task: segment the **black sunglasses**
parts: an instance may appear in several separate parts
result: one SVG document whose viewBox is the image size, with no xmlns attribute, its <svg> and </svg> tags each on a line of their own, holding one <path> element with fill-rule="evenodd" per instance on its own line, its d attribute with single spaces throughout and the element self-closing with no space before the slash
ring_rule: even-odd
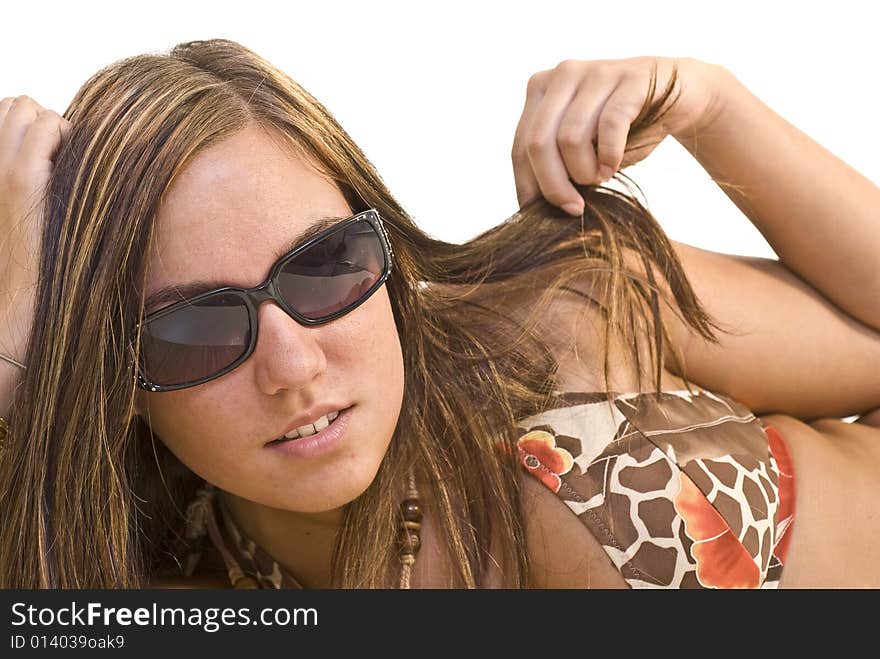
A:
<svg viewBox="0 0 880 659">
<path fill-rule="evenodd" d="M 369 209 L 344 220 L 321 232 L 282 257 L 271 267 L 269 276 L 261 285 L 250 289 L 224 287 L 172 304 L 147 315 L 141 321 L 141 357 L 138 363 L 138 383 L 141 388 L 153 392 L 172 391 L 194 386 L 216 379 L 236 368 L 254 352 L 258 336 L 258 306 L 266 300 L 273 300 L 296 321 L 307 326 L 323 324 L 345 315 L 366 301 L 386 280 L 392 268 L 393 252 L 386 232 L 376 209 Z"/>
</svg>

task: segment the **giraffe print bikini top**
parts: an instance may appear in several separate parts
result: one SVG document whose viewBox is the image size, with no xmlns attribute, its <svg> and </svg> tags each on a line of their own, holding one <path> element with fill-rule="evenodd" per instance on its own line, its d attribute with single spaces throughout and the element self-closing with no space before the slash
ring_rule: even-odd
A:
<svg viewBox="0 0 880 659">
<path fill-rule="evenodd" d="M 613 393 L 611 399 L 603 392 L 557 392 L 557 406 L 521 420 L 514 430 L 521 467 L 556 494 L 596 538 L 631 588 L 774 588 L 778 586 L 793 523 L 795 486 L 792 464 L 786 441 L 776 428 L 764 424 L 739 401 L 693 386 L 691 390 L 663 391 L 658 401 L 654 393 Z M 192 507 L 204 516 L 194 522 L 222 556 L 232 587 L 298 588 L 296 579 L 242 532 L 223 508 L 210 501 L 211 486 L 200 494 L 203 505 Z M 185 574 L 191 574 L 199 558 L 190 555 Z"/>
<path fill-rule="evenodd" d="M 517 427 L 517 446 L 522 466 L 557 495 L 598 540 L 629 586 L 638 588 L 776 588 L 784 564 L 794 516 L 794 476 L 791 458 L 784 438 L 774 426 L 766 426 L 740 402 L 693 386 L 691 390 L 663 391 L 658 402 L 654 393 L 613 394 L 610 403 L 605 393 L 560 393 L 560 406 L 522 420 Z"/>
</svg>

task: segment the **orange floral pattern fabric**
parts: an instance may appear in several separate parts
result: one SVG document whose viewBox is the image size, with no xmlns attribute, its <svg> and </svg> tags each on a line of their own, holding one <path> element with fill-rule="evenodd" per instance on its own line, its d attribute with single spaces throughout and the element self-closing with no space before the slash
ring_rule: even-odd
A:
<svg viewBox="0 0 880 659">
<path fill-rule="evenodd" d="M 691 553 L 696 563 L 696 576 L 702 586 L 716 588 L 755 588 L 759 586 L 761 575 L 757 565 L 722 517 L 703 494 L 682 471 L 679 475 L 681 488 L 673 501 L 676 509 L 683 519 L 687 536 L 692 539 Z"/>
<path fill-rule="evenodd" d="M 561 485 L 560 476 L 568 472 L 573 464 L 573 459 L 570 453 L 563 448 L 557 447 L 553 435 L 544 431 L 532 431 L 517 440 L 517 447 L 523 466 L 555 493 L 557 493 Z"/>
</svg>

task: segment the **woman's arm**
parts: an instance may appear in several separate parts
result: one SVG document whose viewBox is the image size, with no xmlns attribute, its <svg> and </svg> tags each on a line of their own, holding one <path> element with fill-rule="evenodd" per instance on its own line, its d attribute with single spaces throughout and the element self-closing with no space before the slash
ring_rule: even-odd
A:
<svg viewBox="0 0 880 659">
<path fill-rule="evenodd" d="M 0 418 L 9 419 L 12 402 L 15 388 L 18 382 L 19 375 L 17 367 L 0 360 Z"/>
<path fill-rule="evenodd" d="M 703 387 L 732 396 L 757 414 L 780 413 L 804 420 L 847 417 L 880 407 L 880 383 L 876 365 L 880 363 L 880 332 L 849 316 L 778 260 L 716 253 L 672 240 L 677 255 L 697 297 L 708 312 L 732 333 L 717 332 L 718 344 L 708 343 L 687 325 L 665 304 L 660 305 L 663 321 L 684 358 L 684 374 L 668 353 L 664 355 L 665 366 L 675 375 L 684 376 Z M 630 255 L 630 266 L 638 272 L 643 271 L 634 255 Z M 658 272 L 656 276 L 668 299 L 673 298 Z"/>
<path fill-rule="evenodd" d="M 718 110 L 712 123 L 699 129 L 685 129 L 673 135 L 699 162 L 763 235 L 785 265 L 853 317 L 876 330 L 880 327 L 880 188 L 777 114 L 754 95 L 725 68 L 712 65 L 716 71 Z M 684 60 L 684 75 L 694 61 Z"/>
<path fill-rule="evenodd" d="M 840 303 L 835 304 L 781 261 L 720 254 L 673 242 L 675 248 L 695 292 L 710 314 L 735 333 L 719 335 L 720 345 L 709 344 L 691 331 L 666 304 L 660 306 L 674 343 L 684 351 L 684 373 L 678 370 L 668 354 L 663 356 L 669 370 L 704 387 L 733 396 L 760 414 L 777 412 L 803 419 L 848 416 L 880 407 L 880 385 L 874 364 L 880 363 L 880 331 Z M 635 58 L 608 62 L 563 62 L 558 68 L 532 76 L 523 113 L 514 142 L 513 155 L 517 192 L 521 203 L 539 192 L 558 206 L 582 199 L 567 178 L 583 183 L 596 182 L 601 163 L 615 168 L 648 156 L 649 148 L 623 156 L 628 130 L 643 103 L 651 69 L 657 59 L 658 89 L 666 87 L 673 64 L 668 58 Z M 771 161 L 761 148 L 742 145 L 772 142 L 763 132 L 774 132 L 773 123 L 785 123 L 755 99 L 753 108 L 742 105 L 740 85 L 720 67 L 691 59 L 678 59 L 680 98 L 675 109 L 651 135 L 658 142 L 669 133 L 690 140 L 705 161 L 724 162 L 724 175 L 731 180 L 739 169 L 748 172 L 732 183 L 748 185 L 752 170 L 794 173 L 796 164 L 785 170 L 773 165 L 746 161 L 754 152 Z M 821 233 L 824 216 L 809 211 L 805 219 L 792 214 L 787 231 L 777 230 L 783 241 L 791 239 L 809 248 L 808 233 L 791 227 L 819 226 L 811 233 Z M 780 190 L 798 190 L 797 185 L 763 180 L 766 207 L 779 206 Z M 842 273 L 824 272 L 806 257 L 806 269 L 829 282 Z M 699 140 L 682 137 L 711 125 L 714 140 L 708 148 L 701 131 Z M 858 254 L 847 255 L 839 247 L 835 253 L 837 261 L 858 260 Z M 757 115 L 737 127 L 737 110 Z M 602 291 L 591 282 L 582 282 L 583 290 L 594 295 Z M 854 226 L 869 234 L 865 211 Z M 639 255 L 628 255 L 632 269 L 641 271 Z M 850 295 L 870 315 L 868 299 Z M 873 263 L 862 254 L 860 271 L 867 272 Z M 754 135 L 744 132 L 756 121 L 764 127 Z M 877 190 L 862 178 L 862 196 Z M 828 154 L 838 171 L 852 171 Z M 567 137 L 572 127 L 579 127 L 576 141 Z M 724 139 L 736 141 L 729 152 L 723 147 Z M 813 152 L 824 153 L 818 145 L 811 143 Z M 873 320 L 880 321 L 879 307 Z"/>
<path fill-rule="evenodd" d="M 29 294 L 19 299 L 19 305 L 15 307 L 0 302 L 0 353 L 22 363 L 25 354 L 23 346 L 26 346 L 30 329 L 29 319 L 33 317 L 33 295 Z M 13 402 L 16 388 L 20 382 L 24 372 L 19 367 L 0 358 L 0 417 L 8 419 Z"/>
<path fill-rule="evenodd" d="M 768 240 L 781 261 L 718 254 L 680 243 L 673 243 L 697 295 L 711 314 L 746 334 L 719 336 L 721 342 L 714 346 L 694 336 L 669 312 L 664 317 L 683 349 L 688 377 L 708 388 L 729 393 L 760 414 L 778 412 L 806 420 L 848 416 L 880 407 L 880 383 L 874 366 L 880 362 L 880 226 L 880 189 L 767 107 L 725 69 L 717 67 L 719 109 L 712 122 L 695 135 L 691 129 L 674 135 L 696 158 Z"/>
</svg>

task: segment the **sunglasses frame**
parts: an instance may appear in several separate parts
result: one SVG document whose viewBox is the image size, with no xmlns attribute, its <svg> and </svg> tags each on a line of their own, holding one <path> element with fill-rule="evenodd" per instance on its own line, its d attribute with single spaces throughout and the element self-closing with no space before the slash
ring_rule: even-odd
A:
<svg viewBox="0 0 880 659">
<path fill-rule="evenodd" d="M 150 392 L 163 392 L 183 389 L 199 385 L 218 378 L 235 369 L 252 355 L 256 346 L 259 332 L 258 309 L 263 301 L 272 300 L 290 316 L 302 325 L 311 326 L 324 324 L 351 312 L 372 296 L 387 279 L 392 270 L 394 255 L 387 232 L 376 208 L 360 212 L 329 227 L 279 258 L 271 267 L 268 277 L 257 287 L 246 289 L 229 286 L 211 290 L 194 297 L 176 302 L 149 314 L 133 327 L 135 336 L 139 327 L 209 297 L 223 293 L 237 296 L 243 300 L 248 311 L 249 329 L 251 333 L 250 342 L 241 356 L 228 366 L 209 376 L 179 384 L 163 385 L 153 383 L 146 375 L 139 360 L 137 366 L 139 387 Z M 285 264 L 323 239 L 363 220 L 372 226 L 380 240 L 385 262 L 382 273 L 370 289 L 353 304 L 321 318 L 310 319 L 291 309 L 279 294 L 277 280 Z"/>
</svg>

